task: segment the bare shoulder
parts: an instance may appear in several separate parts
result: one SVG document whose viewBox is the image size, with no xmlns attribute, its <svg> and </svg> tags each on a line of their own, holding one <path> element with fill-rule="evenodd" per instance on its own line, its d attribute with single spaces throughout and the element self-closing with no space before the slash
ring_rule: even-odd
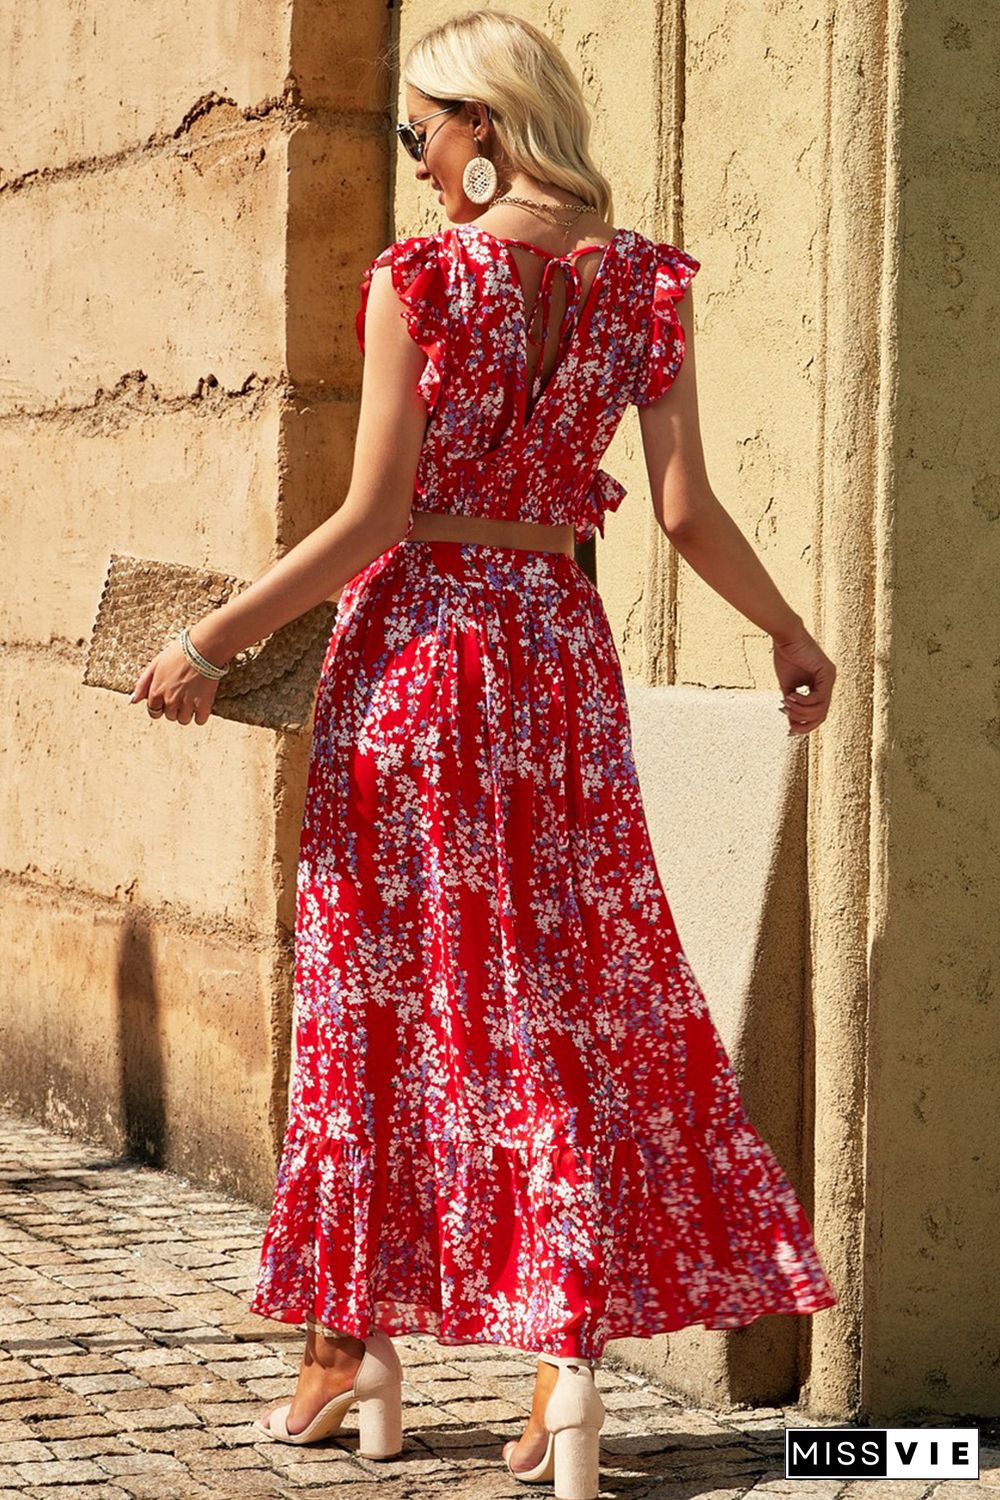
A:
<svg viewBox="0 0 1000 1500">
<path fill-rule="evenodd" d="M 617 237 L 621 232 L 620 228 L 601 219 L 597 215 L 583 216 L 573 232 L 579 244 L 592 244 L 609 243 Z"/>
</svg>

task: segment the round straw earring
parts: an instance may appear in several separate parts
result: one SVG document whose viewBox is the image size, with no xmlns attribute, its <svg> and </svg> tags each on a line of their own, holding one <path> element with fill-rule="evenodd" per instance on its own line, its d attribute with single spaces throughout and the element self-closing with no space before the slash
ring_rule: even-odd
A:
<svg viewBox="0 0 1000 1500">
<path fill-rule="evenodd" d="M 481 205 L 491 200 L 496 193 L 498 185 L 498 175 L 493 162 L 483 154 L 478 137 L 473 136 L 477 155 L 468 161 L 463 172 L 463 191 L 470 201 Z"/>
</svg>

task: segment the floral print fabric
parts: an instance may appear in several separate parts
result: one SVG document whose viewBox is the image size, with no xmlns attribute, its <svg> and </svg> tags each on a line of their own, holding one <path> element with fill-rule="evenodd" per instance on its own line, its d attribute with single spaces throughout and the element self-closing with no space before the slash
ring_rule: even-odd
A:
<svg viewBox="0 0 1000 1500">
<path fill-rule="evenodd" d="M 680 942 L 653 856 L 636 773 L 621 667 L 600 595 L 569 555 L 491 545 L 404 539 L 369 564 L 343 589 L 316 701 L 297 886 L 295 1055 L 288 1122 L 250 1310 L 281 1322 L 318 1321 L 353 1334 L 425 1332 L 446 1345 L 488 1342 L 515 1350 L 599 1358 L 608 1339 L 651 1335 L 698 1323 L 713 1329 L 739 1327 L 766 1313 L 812 1313 L 837 1301 L 817 1254 L 808 1219 L 774 1154 L 749 1123 L 730 1064 Z M 674 356 L 660 337 L 657 373 L 631 371 L 636 388 L 659 388 Z"/>
<path fill-rule="evenodd" d="M 525 309 L 510 245 L 529 243 L 499 239 L 471 222 L 431 234 L 403 238 L 376 256 L 362 275 L 355 331 L 362 350 L 368 293 L 375 268 L 387 264 L 410 334 L 428 357 L 418 387 L 428 409 L 428 423 L 415 481 L 415 510 L 551 524 L 573 523 L 579 542 L 604 531 L 604 513 L 617 508 L 626 492 L 620 482 L 598 467 L 628 405 L 642 406 L 666 393 L 683 360 L 685 331 L 675 308 L 701 263 L 668 242 L 654 242 L 632 229 L 619 229 L 605 248 L 588 294 L 581 299 L 574 257 L 552 257 L 569 267 L 568 303 L 559 362 L 535 400 L 527 390 Z"/>
</svg>

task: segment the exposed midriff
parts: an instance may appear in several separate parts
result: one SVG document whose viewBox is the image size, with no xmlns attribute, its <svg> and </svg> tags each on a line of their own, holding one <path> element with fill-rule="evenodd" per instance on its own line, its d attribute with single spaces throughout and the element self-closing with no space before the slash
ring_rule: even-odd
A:
<svg viewBox="0 0 1000 1500">
<path fill-rule="evenodd" d="M 573 523 L 550 525 L 516 521 L 503 521 L 489 518 L 411 511 L 412 526 L 406 541 L 435 540 L 479 543 L 565 553 L 573 557 L 575 532 Z"/>
<path fill-rule="evenodd" d="M 571 557 L 575 556 L 575 529 L 572 523 L 553 525 L 511 521 L 500 521 L 489 518 L 411 511 L 412 526 L 404 541 L 429 541 L 436 540 L 480 543 L 563 553 Z M 328 602 L 338 603 L 341 591 L 329 596 Z"/>
</svg>

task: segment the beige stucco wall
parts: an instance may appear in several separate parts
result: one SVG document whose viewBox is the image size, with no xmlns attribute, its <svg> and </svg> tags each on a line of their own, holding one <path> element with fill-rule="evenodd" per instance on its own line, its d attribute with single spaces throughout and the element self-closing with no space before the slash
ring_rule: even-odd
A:
<svg viewBox="0 0 1000 1500">
<path fill-rule="evenodd" d="M 705 448 L 713 486 L 840 669 L 834 712 L 816 736 L 786 740 L 765 637 L 699 580 L 655 528 L 631 411 L 604 462 L 630 489 L 597 549 L 597 572 L 628 678 L 636 752 L 661 872 L 681 935 L 742 1080 L 748 1108 L 800 1190 L 841 1303 L 814 1319 L 768 1319 L 732 1335 L 695 1330 L 611 1347 L 702 1400 L 777 1400 L 795 1392 L 828 1417 L 995 1413 L 998 1405 L 996 1019 L 996 426 L 989 403 L 997 340 L 995 201 L 998 26 L 989 2 L 786 6 L 719 0 L 552 7 L 517 6 L 562 45 L 595 103 L 594 154 L 615 186 L 615 218 L 696 254 L 697 362 Z M 292 899 L 307 739 L 211 720 L 203 727 L 155 725 L 122 698 L 80 685 L 86 643 L 110 550 L 212 563 L 251 577 L 338 504 L 349 474 L 360 370 L 352 325 L 360 269 L 392 236 L 437 227 L 439 207 L 386 130 L 397 93 L 379 61 L 399 20 L 401 44 L 454 6 L 362 7 L 291 0 L 285 6 L 17 9 L 12 42 L 0 54 L 0 316 L 0 441 L 10 584 L 1 603 L 4 777 L 0 1096 L 19 1109 L 267 1204 L 284 1116 L 290 1048 Z"/>
<path fill-rule="evenodd" d="M 937 2 L 912 9 L 900 38 L 907 60 L 896 85 L 898 133 L 886 273 L 895 288 L 895 328 L 885 347 L 884 407 L 891 411 L 880 450 L 880 505 L 872 540 L 879 607 L 874 641 L 869 1053 L 865 1269 L 866 1343 L 862 1380 L 871 1393 L 943 1409 L 996 1413 L 1000 1406 L 1000 1237 L 997 1232 L 1000 1197 L 1000 1025 L 998 1019 L 1000 732 L 997 691 L 1000 549 L 1000 449 L 997 408 L 1000 301 L 998 283 L 996 122 L 1000 111 L 1000 17 L 986 0 L 956 6 Z"/>
<path fill-rule="evenodd" d="M 349 478 L 360 369 L 352 322 L 358 268 L 388 234 L 384 130 L 375 124 L 387 82 L 375 60 L 386 42 L 386 16 L 345 6 L 106 7 L 94 4 L 43 12 L 23 5 L 0 53 L 0 316 L 5 332 L 0 379 L 0 449 L 8 575 L 2 610 L 3 868 L 1 1089 L 9 1105 L 266 1202 L 287 1108 L 295 865 L 309 739 L 212 719 L 203 727 L 155 723 L 122 696 L 80 685 L 86 649 L 110 551 L 214 565 L 252 578 L 339 504 Z"/>
</svg>

